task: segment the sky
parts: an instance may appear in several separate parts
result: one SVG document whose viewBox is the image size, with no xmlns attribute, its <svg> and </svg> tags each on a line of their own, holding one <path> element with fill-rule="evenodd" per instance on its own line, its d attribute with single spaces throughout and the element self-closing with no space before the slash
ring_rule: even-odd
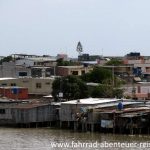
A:
<svg viewBox="0 0 150 150">
<path fill-rule="evenodd" d="M 150 55 L 150 0 L 0 0 L 0 56 L 5 56 L 16 53 L 46 55 L 50 55 L 55 56 L 59 53 L 63 53 L 67 54 L 71 57 L 78 57 L 78 52 L 76 51 L 77 43 L 80 41 L 83 47 L 83 53 L 88 53 L 91 55 L 116 56 L 123 56 L 131 52 L 139 52 L 143 55 Z"/>
</svg>

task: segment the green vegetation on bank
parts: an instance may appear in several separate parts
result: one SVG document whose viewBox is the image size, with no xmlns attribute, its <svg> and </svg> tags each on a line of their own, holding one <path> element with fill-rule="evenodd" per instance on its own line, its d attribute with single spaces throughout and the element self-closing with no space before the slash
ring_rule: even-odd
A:
<svg viewBox="0 0 150 150">
<path fill-rule="evenodd" d="M 56 102 L 60 100 L 59 93 L 63 93 L 63 99 L 66 100 L 78 99 L 81 98 L 94 97 L 111 98 L 116 97 L 121 98 L 123 95 L 123 91 L 124 90 L 120 89 L 120 85 L 123 83 L 122 80 L 121 80 L 114 75 L 113 75 L 111 70 L 100 67 L 95 67 L 92 71 L 88 73 L 81 76 L 70 76 L 59 78 L 58 78 L 54 81 L 52 86 L 53 90 L 52 94 Z M 89 85 L 85 84 L 89 82 L 98 83 L 98 85 L 96 86 L 87 86 Z"/>
</svg>

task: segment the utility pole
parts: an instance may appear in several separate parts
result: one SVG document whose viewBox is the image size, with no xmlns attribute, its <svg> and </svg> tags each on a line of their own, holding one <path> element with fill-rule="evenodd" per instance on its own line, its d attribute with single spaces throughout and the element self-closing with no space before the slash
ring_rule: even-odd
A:
<svg viewBox="0 0 150 150">
<path fill-rule="evenodd" d="M 63 97 L 62 86 L 62 79 L 60 77 L 60 91 L 58 95 L 59 97 L 60 103 Z"/>
<path fill-rule="evenodd" d="M 134 79 L 132 79 L 132 99 L 135 99 L 136 95 L 136 89 L 134 83 Z M 134 78 L 134 77 L 133 76 L 133 78 Z"/>
<path fill-rule="evenodd" d="M 114 66 L 113 64 L 112 71 L 112 76 L 113 84 L 113 88 L 115 86 L 114 79 Z"/>
</svg>

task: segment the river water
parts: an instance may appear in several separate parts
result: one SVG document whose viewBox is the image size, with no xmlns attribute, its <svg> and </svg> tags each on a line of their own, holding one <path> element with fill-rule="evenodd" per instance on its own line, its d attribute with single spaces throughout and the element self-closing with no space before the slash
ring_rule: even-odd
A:
<svg viewBox="0 0 150 150">
<path fill-rule="evenodd" d="M 122 149 L 129 150 L 129 149 L 133 150 L 150 149 L 150 136 L 146 135 L 121 135 L 105 134 L 97 133 L 85 132 L 87 133 L 79 132 L 75 132 L 68 130 L 63 130 L 48 128 L 38 128 L 34 129 L 24 128 L 0 128 L 0 150 L 60 150 L 70 150 L 74 149 L 79 150 L 81 149 L 86 150 L 97 150 L 101 149 L 114 150 L 118 150 Z"/>
</svg>

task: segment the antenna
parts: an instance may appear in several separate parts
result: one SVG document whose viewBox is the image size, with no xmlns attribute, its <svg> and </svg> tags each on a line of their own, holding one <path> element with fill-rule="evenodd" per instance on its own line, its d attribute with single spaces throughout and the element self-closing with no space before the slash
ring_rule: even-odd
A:
<svg viewBox="0 0 150 150">
<path fill-rule="evenodd" d="M 83 51 L 83 50 L 80 40 L 77 45 L 76 51 L 79 53 L 80 56 L 81 54 Z"/>
</svg>

